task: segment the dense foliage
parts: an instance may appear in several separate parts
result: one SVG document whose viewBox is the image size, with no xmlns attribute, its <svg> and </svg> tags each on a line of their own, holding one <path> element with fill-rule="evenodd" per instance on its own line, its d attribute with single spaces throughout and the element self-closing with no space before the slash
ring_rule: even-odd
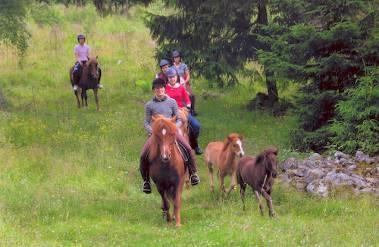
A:
<svg viewBox="0 0 379 247">
<path fill-rule="evenodd" d="M 11 45 L 16 47 L 18 51 L 18 54 L 21 58 L 24 57 L 28 46 L 28 42 L 29 34 L 26 29 L 26 25 L 24 20 L 26 13 L 26 6 L 28 2 L 25 0 L 0 0 L 0 43 L 2 42 L 8 45 Z"/>
<path fill-rule="evenodd" d="M 374 154 L 379 152 L 378 144 L 379 112 L 377 93 L 378 88 L 377 79 L 377 66 L 379 65 L 378 26 L 379 21 L 376 13 L 371 6 L 360 0 L 348 1 L 337 0 L 320 3 L 295 1 L 299 4 L 290 5 L 293 1 L 277 1 L 275 9 L 285 9 L 287 13 L 276 18 L 276 22 L 266 28 L 266 35 L 260 38 L 271 44 L 271 50 L 260 50 L 259 57 L 261 62 L 278 77 L 285 78 L 303 83 L 297 101 L 297 110 L 300 119 L 299 130 L 294 131 L 293 140 L 293 146 L 301 150 L 309 150 L 322 151 L 328 148 L 336 148 L 352 153 L 359 149 Z"/>
</svg>

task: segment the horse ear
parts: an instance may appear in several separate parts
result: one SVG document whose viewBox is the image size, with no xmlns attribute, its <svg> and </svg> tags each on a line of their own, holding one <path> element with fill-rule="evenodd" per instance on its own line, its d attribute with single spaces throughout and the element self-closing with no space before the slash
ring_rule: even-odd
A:
<svg viewBox="0 0 379 247">
<path fill-rule="evenodd" d="M 244 138 L 244 136 L 243 135 L 239 135 L 239 139 L 242 141 Z"/>
<path fill-rule="evenodd" d="M 157 120 L 157 117 L 153 115 L 151 118 L 152 123 L 153 122 Z"/>
<path fill-rule="evenodd" d="M 171 119 L 172 122 L 175 123 L 176 123 L 177 119 L 176 115 L 175 117 L 174 115 Z"/>
</svg>

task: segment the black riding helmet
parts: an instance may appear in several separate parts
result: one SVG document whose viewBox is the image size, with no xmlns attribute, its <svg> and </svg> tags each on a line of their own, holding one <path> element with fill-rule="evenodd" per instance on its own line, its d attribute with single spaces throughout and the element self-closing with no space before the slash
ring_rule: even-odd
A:
<svg viewBox="0 0 379 247">
<path fill-rule="evenodd" d="M 86 39 L 85 35 L 83 34 L 78 34 L 77 37 L 78 43 L 80 39 Z"/>
<path fill-rule="evenodd" d="M 164 80 L 160 78 L 156 78 L 152 83 L 152 89 L 154 90 L 156 88 L 161 88 L 166 86 L 166 84 Z"/>
</svg>

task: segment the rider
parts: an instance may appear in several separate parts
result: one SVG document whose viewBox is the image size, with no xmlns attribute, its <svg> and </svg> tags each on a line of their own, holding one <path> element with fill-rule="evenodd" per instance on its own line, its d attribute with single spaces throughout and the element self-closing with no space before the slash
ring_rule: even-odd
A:
<svg viewBox="0 0 379 247">
<path fill-rule="evenodd" d="M 144 126 L 149 136 L 149 137 L 145 144 L 141 153 L 140 160 L 140 169 L 141 175 L 144 181 L 143 184 L 143 192 L 147 193 L 151 193 L 151 187 L 149 173 L 149 165 L 148 151 L 150 148 L 151 143 L 152 125 L 151 127 L 152 116 L 156 114 L 160 114 L 165 117 L 170 118 L 176 115 L 176 124 L 179 128 L 182 123 L 178 113 L 178 107 L 175 101 L 166 95 L 165 88 L 165 83 L 162 79 L 158 78 L 153 81 L 152 89 L 154 90 L 154 98 L 148 102 L 145 106 L 145 115 Z M 185 164 L 188 169 L 190 176 L 191 184 L 196 185 L 200 182 L 200 178 L 196 173 L 197 169 L 196 168 L 195 159 L 190 146 L 185 140 L 181 134 L 177 133 L 176 135 L 176 139 L 180 147 L 182 147 L 184 152 L 187 153 L 188 159 Z"/>
<path fill-rule="evenodd" d="M 187 107 L 187 109 L 191 109 L 191 102 L 189 97 L 184 87 L 179 82 L 179 78 L 175 69 L 169 68 L 166 73 L 168 78 L 169 83 L 166 86 L 166 91 L 167 95 L 175 100 L 180 108 Z M 203 153 L 202 149 L 198 146 L 198 139 L 200 132 L 201 127 L 199 121 L 192 115 L 190 110 L 190 114 L 188 116 L 189 130 L 190 130 L 189 134 L 190 144 L 193 149 L 198 156 Z"/>
<path fill-rule="evenodd" d="M 85 45 L 86 39 L 86 38 L 84 34 L 80 34 L 78 35 L 77 36 L 78 44 L 75 46 L 74 51 L 76 62 L 74 66 L 73 73 L 74 82 L 73 86 L 73 90 L 76 91 L 78 88 L 78 84 L 80 80 L 80 76 L 83 65 L 89 60 L 90 54 L 90 48 L 86 43 Z M 99 89 L 103 88 L 103 87 L 99 82 L 98 87 Z"/>
<path fill-rule="evenodd" d="M 180 52 L 176 50 L 175 49 L 172 53 L 172 64 L 171 68 L 174 68 L 177 72 L 180 78 L 180 83 L 183 84 L 187 91 L 191 100 L 191 110 L 193 115 L 196 116 L 197 114 L 195 110 L 195 96 L 193 93 L 190 83 L 190 75 L 188 66 L 182 61 L 182 57 Z"/>
<path fill-rule="evenodd" d="M 160 78 L 164 80 L 167 84 L 168 82 L 168 78 L 166 74 L 166 73 L 169 68 L 169 61 L 165 59 L 162 59 L 159 64 L 161 69 L 161 73 L 160 71 L 157 75 L 156 73 L 156 78 Z"/>
</svg>

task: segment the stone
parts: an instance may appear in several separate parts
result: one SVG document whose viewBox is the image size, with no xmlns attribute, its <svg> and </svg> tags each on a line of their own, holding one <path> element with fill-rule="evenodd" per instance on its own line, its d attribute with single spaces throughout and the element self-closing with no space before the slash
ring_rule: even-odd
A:
<svg viewBox="0 0 379 247">
<path fill-rule="evenodd" d="M 322 180 L 314 180 L 306 186 L 306 191 L 312 194 L 319 196 L 324 197 L 328 196 L 329 190 L 327 183 L 326 183 Z"/>
<path fill-rule="evenodd" d="M 285 171 L 291 169 L 296 169 L 298 167 L 298 163 L 300 163 L 294 158 L 289 158 L 283 162 L 280 166 L 284 172 Z"/>
<path fill-rule="evenodd" d="M 338 160 L 343 158 L 344 159 L 349 159 L 350 157 L 349 155 L 344 153 L 340 151 L 336 151 L 334 155 L 335 159 Z"/>
<path fill-rule="evenodd" d="M 305 176 L 305 180 L 307 183 L 311 183 L 314 180 L 319 179 L 325 176 L 326 172 L 320 169 L 320 168 L 316 168 L 314 169 L 308 170 L 305 175 L 304 178 Z"/>
<path fill-rule="evenodd" d="M 337 173 L 333 171 L 327 174 L 324 179 L 328 182 L 336 186 L 342 186 L 347 185 L 356 187 L 361 188 L 367 187 L 369 185 L 361 177 L 355 174 L 354 174 L 351 176 L 348 175 L 344 173 Z"/>
<path fill-rule="evenodd" d="M 351 171 L 356 170 L 357 169 L 357 165 L 350 165 L 347 169 Z"/>
<path fill-rule="evenodd" d="M 323 158 L 320 154 L 316 153 L 314 153 L 308 158 L 311 160 L 322 160 Z"/>
<path fill-rule="evenodd" d="M 369 155 L 365 154 L 361 151 L 357 151 L 355 156 L 355 160 L 358 162 L 363 163 L 372 164 L 376 162 L 376 158 L 369 157 Z"/>
</svg>

